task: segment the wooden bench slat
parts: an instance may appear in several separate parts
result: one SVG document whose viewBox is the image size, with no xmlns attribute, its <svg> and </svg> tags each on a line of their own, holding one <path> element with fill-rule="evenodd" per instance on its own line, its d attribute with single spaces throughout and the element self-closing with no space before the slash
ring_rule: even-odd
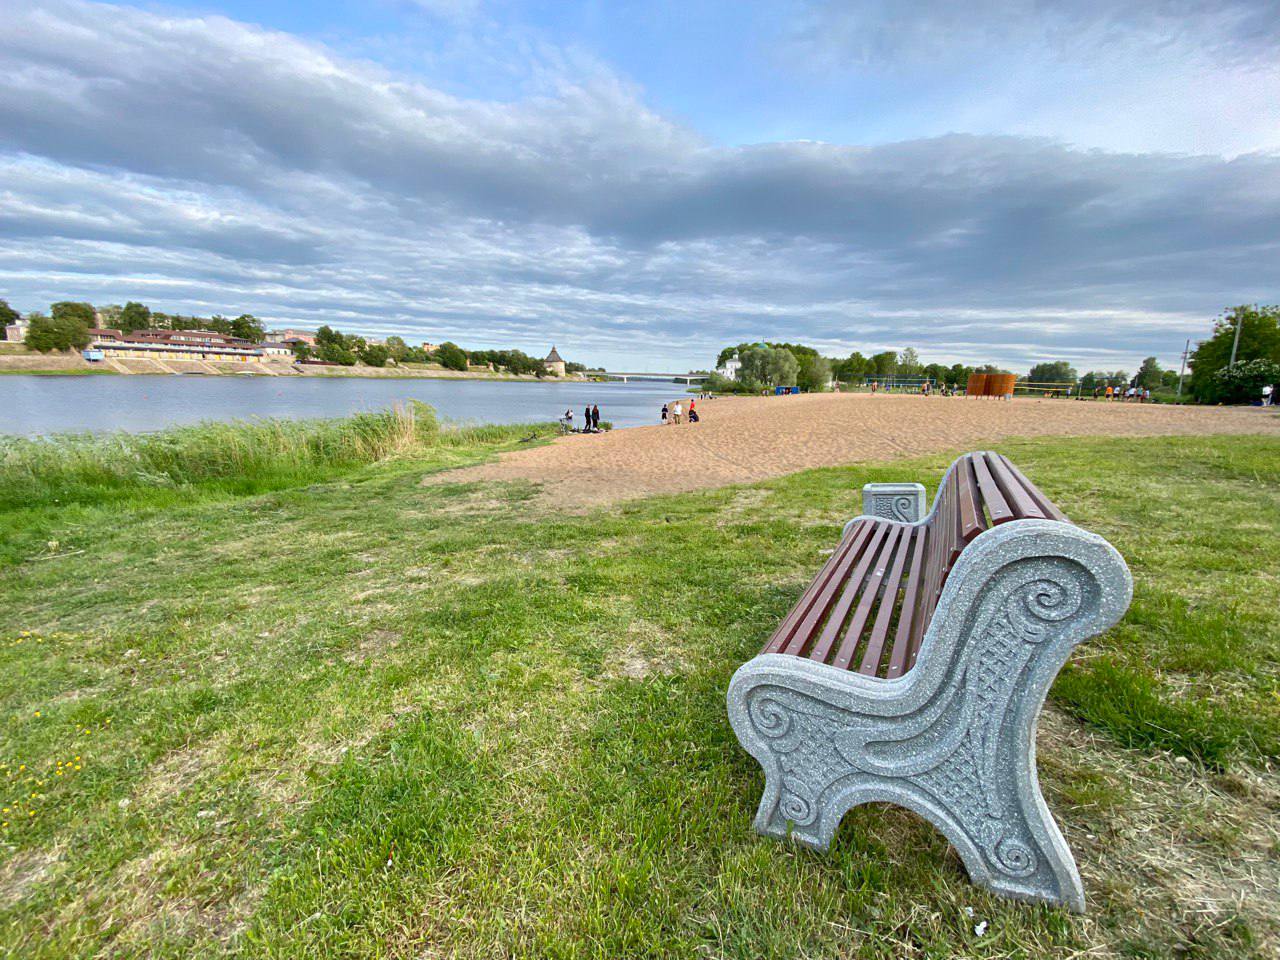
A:
<svg viewBox="0 0 1280 960">
<path fill-rule="evenodd" d="M 861 598 L 845 633 L 832 664 L 842 669 L 849 668 L 860 641 L 872 607 L 879 593 L 879 589 L 890 564 L 896 546 L 902 535 L 903 526 L 896 524 L 884 527 L 888 533 L 876 554 L 874 562 L 869 568 L 870 572 L 865 574 Z"/>
<path fill-rule="evenodd" d="M 828 580 L 796 627 L 793 636 L 781 652 L 791 654 L 802 655 L 813 636 L 817 626 L 830 611 L 832 602 L 839 590 L 851 582 L 855 589 L 859 578 L 868 544 L 882 536 L 879 524 L 868 524 L 865 535 L 852 544 L 835 573 Z"/>
<path fill-rule="evenodd" d="M 1070 522 L 1067 516 L 1014 464 L 1002 455 L 996 454 L 1001 460 L 1012 475 L 1016 477 L 1028 494 L 1037 504 L 1048 518 L 1063 522 Z"/>
<path fill-rule="evenodd" d="M 894 612 L 898 607 L 898 596 L 907 562 L 913 547 L 915 528 L 904 527 L 894 555 L 892 568 L 882 582 L 876 614 L 859 667 L 859 672 L 873 676 L 878 673 Z"/>
<path fill-rule="evenodd" d="M 819 594 L 834 575 L 851 550 L 856 550 L 860 542 L 870 535 L 873 524 L 868 521 L 860 521 L 855 524 L 783 621 L 763 649 L 761 653 L 779 653 L 792 637 L 796 626 L 808 612 Z"/>
<path fill-rule="evenodd" d="M 914 532 L 915 545 L 897 629 L 886 672 L 887 679 L 903 675 L 911 645 L 918 643 L 923 631 L 925 622 L 919 611 L 922 592 L 922 582 L 926 552 L 931 548 L 930 539 L 931 535 L 929 526 L 920 526 Z"/>
<path fill-rule="evenodd" d="M 974 458 L 968 456 L 961 459 L 956 466 L 958 494 L 958 544 L 961 548 L 986 528 L 986 521 L 982 510 L 978 484 L 975 475 L 973 462 Z"/>
<path fill-rule="evenodd" d="M 887 523 L 876 524 L 875 533 L 863 551 L 856 567 L 848 579 L 847 584 L 835 606 L 827 623 L 809 655 L 810 659 L 826 662 L 831 649 L 840 633 L 853 602 L 866 585 L 867 572 L 878 557 L 882 545 L 888 538 L 893 527 Z"/>
<path fill-rule="evenodd" d="M 974 457 L 973 464 L 984 506 L 994 526 L 1014 518 L 1014 512 L 1005 499 L 992 475 L 985 457 Z"/>
<path fill-rule="evenodd" d="M 989 460 L 993 475 L 1002 492 L 1014 510 L 1018 519 L 1046 519 L 1045 515 L 1034 499 L 1030 497 L 1020 480 L 1011 470 L 1006 460 L 994 454 Z"/>
</svg>

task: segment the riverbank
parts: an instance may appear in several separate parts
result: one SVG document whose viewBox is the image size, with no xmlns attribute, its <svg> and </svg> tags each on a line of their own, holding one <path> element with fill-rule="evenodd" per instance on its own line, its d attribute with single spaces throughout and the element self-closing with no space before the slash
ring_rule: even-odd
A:
<svg viewBox="0 0 1280 960">
<path fill-rule="evenodd" d="M 479 380 L 510 382 L 589 382 L 589 378 L 579 374 L 571 374 L 563 378 L 539 377 L 528 374 L 511 374 L 489 370 L 454 371 L 435 364 L 410 364 L 378 368 L 359 365 L 349 367 L 296 363 L 286 358 L 252 362 L 167 359 L 112 359 L 90 362 L 77 352 L 49 353 L 23 352 L 15 346 L 0 352 L 0 374 L 60 375 L 113 373 L 124 375 L 172 376 L 177 375 L 399 379 Z"/>
<path fill-rule="evenodd" d="M 565 437 L 542 449 L 514 454 L 461 474 L 432 478 L 430 482 L 485 481 L 537 482 L 546 497 L 587 508 L 612 501 L 769 479 L 804 469 L 932 453 L 941 450 L 982 448 L 1012 437 L 1101 435 L 1106 436 L 1253 434 L 1280 436 L 1280 413 L 1262 408 L 1173 406 L 1037 399 L 1004 400 L 861 394 L 815 394 L 787 397 L 733 397 L 697 402 L 701 423 L 637 428 L 603 435 Z"/>
</svg>

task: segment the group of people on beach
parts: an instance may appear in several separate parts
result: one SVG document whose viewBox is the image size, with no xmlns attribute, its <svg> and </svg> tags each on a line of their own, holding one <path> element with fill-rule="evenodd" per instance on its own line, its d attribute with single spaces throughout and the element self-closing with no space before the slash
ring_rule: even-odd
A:
<svg viewBox="0 0 1280 960">
<path fill-rule="evenodd" d="M 1126 388 L 1117 386 L 1105 385 L 1105 392 L 1100 384 L 1093 387 L 1093 400 L 1104 398 L 1108 401 L 1117 400 L 1125 402 L 1135 401 L 1140 403 L 1151 402 L 1151 392 L 1149 388 L 1131 385 Z"/>
<path fill-rule="evenodd" d="M 661 421 L 663 425 L 672 424 L 679 425 L 685 415 L 681 402 L 677 400 L 670 404 L 664 404 L 661 410 Z M 696 402 L 693 398 L 688 403 L 687 418 L 689 423 L 700 423 L 700 417 L 696 409 Z"/>
<path fill-rule="evenodd" d="M 583 427 L 579 430 L 575 430 L 574 421 L 574 413 L 572 409 L 566 409 L 564 415 L 560 418 L 560 422 L 567 432 L 575 432 L 590 433 L 601 432 L 600 425 L 600 413 L 598 405 L 589 405 L 584 408 L 583 415 Z"/>
</svg>

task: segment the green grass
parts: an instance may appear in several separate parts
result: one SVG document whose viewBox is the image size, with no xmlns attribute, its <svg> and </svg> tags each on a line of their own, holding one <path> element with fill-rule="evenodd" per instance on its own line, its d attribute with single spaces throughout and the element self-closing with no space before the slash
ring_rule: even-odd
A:
<svg viewBox="0 0 1280 960">
<path fill-rule="evenodd" d="M 552 511 L 528 484 L 422 483 L 423 476 L 516 447 L 512 430 L 497 427 L 319 465 L 323 474 L 261 492 L 229 489 L 219 469 L 193 467 L 184 488 L 85 491 L 71 507 L 9 502 L 1 517 L 0 749 L 10 826 L 0 831 L 0 946 L 14 956 L 711 957 L 1268 956 L 1280 934 L 1277 902 L 1280 585 L 1273 562 L 1280 521 L 1280 442 L 1255 438 L 1036 441 L 1000 445 L 1077 521 L 1113 541 L 1134 569 L 1132 613 L 1111 633 L 1082 647 L 1054 688 L 1040 743 L 1044 787 L 1080 860 L 1093 913 L 1087 919 L 999 900 L 970 885 L 942 837 L 909 812 L 875 806 L 852 810 L 826 857 L 755 837 L 749 829 L 762 778 L 727 729 L 722 696 L 733 668 L 753 654 L 814 573 L 868 480 L 915 479 L 934 485 L 950 458 L 815 471 L 756 485 L 627 503 L 581 517 Z"/>
</svg>

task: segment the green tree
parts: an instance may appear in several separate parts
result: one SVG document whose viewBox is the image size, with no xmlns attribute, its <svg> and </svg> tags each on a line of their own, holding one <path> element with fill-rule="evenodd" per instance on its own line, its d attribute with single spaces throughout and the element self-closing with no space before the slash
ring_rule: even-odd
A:
<svg viewBox="0 0 1280 960">
<path fill-rule="evenodd" d="M 359 359 L 368 366 L 375 367 L 385 367 L 390 357 L 390 351 L 386 346 L 378 344 L 366 344 L 359 352 Z"/>
<path fill-rule="evenodd" d="M 387 338 L 386 345 L 390 358 L 397 363 L 405 362 L 409 355 L 409 347 L 401 337 L 393 335 Z"/>
<path fill-rule="evenodd" d="M 316 355 L 320 360 L 345 366 L 353 366 L 357 361 L 357 356 L 354 350 L 337 342 L 332 341 L 322 344 L 317 343 Z"/>
<path fill-rule="evenodd" d="M 1213 336 L 1199 345 L 1190 359 L 1192 371 L 1188 384 L 1191 395 L 1200 402 L 1224 402 L 1228 393 L 1228 383 L 1216 377 L 1217 372 L 1230 363 L 1237 325 L 1241 333 L 1236 358 L 1238 363 L 1259 358 L 1280 363 L 1280 306 L 1241 305 L 1228 310 L 1215 322 Z"/>
<path fill-rule="evenodd" d="M 1247 361 L 1239 361 L 1222 368 L 1215 373 L 1215 379 L 1219 381 L 1221 401 L 1227 403 L 1256 403 L 1262 398 L 1262 387 L 1280 385 L 1280 363 L 1265 358 L 1255 358 Z"/>
<path fill-rule="evenodd" d="M 796 386 L 799 372 L 799 364 L 795 356 L 789 349 L 781 348 L 766 348 L 770 350 L 767 362 L 768 382 L 775 386 Z"/>
<path fill-rule="evenodd" d="M 798 370 L 796 382 L 805 392 L 824 392 L 829 389 L 832 375 L 831 363 L 828 359 L 817 355 L 806 354 L 798 358 Z"/>
<path fill-rule="evenodd" d="M 1162 385 L 1164 372 L 1155 357 L 1146 357 L 1143 362 L 1136 376 L 1137 386 L 1153 390 L 1157 389 Z"/>
<path fill-rule="evenodd" d="M 317 347 L 327 344 L 335 344 L 339 346 L 345 346 L 345 339 L 342 334 L 327 325 L 322 325 L 317 331 L 315 339 Z"/>
<path fill-rule="evenodd" d="M 261 343 L 265 338 L 265 329 L 262 323 L 255 317 L 249 314 L 242 314 L 232 321 L 230 327 L 232 336 L 247 340 L 253 343 Z"/>
<path fill-rule="evenodd" d="M 152 316 L 150 309 L 141 303 L 130 301 L 123 306 L 119 319 L 119 327 L 121 331 L 127 333 L 151 328 Z"/>
<path fill-rule="evenodd" d="M 301 341 L 297 341 L 290 345 L 296 360 L 303 360 L 312 358 L 312 349 L 310 345 Z"/>
<path fill-rule="evenodd" d="M 860 383 L 865 375 L 868 365 L 867 357 L 855 350 L 849 357 L 835 364 L 834 372 L 839 380 L 846 383 Z"/>
<path fill-rule="evenodd" d="M 896 374 L 903 377 L 919 377 L 922 373 L 922 366 L 917 351 L 911 347 L 907 347 L 901 353 L 897 360 Z"/>
<path fill-rule="evenodd" d="M 467 354 L 458 346 L 450 341 L 446 341 L 439 346 L 435 353 L 436 360 L 447 369 L 458 371 L 465 371 L 469 368 Z"/>
<path fill-rule="evenodd" d="M 50 310 L 51 319 L 55 321 L 71 321 L 81 324 L 87 329 L 96 326 L 96 315 L 92 305 L 85 302 L 60 301 L 51 305 Z"/>
<path fill-rule="evenodd" d="M 82 349 L 90 343 L 89 327 L 73 314 L 69 315 L 65 312 L 61 318 L 49 317 L 34 311 L 28 318 L 30 325 L 27 334 L 27 346 L 43 353 L 58 350 Z"/>
<path fill-rule="evenodd" d="M 20 318 L 20 314 L 9 305 L 7 301 L 0 299 L 0 339 L 6 339 L 4 328 L 9 325 L 17 323 Z"/>
<path fill-rule="evenodd" d="M 1078 379 L 1077 371 L 1066 361 L 1043 362 L 1033 365 L 1026 379 L 1033 383 L 1073 383 Z"/>
<path fill-rule="evenodd" d="M 923 376 L 932 380 L 935 384 L 940 385 L 944 384 L 948 381 L 949 369 L 940 363 L 932 363 L 923 367 L 922 372 Z"/>
<path fill-rule="evenodd" d="M 886 351 L 873 355 L 870 359 L 867 375 L 882 379 L 894 375 L 897 371 L 898 357 L 896 351 Z"/>
<path fill-rule="evenodd" d="M 738 358 L 742 364 L 739 373 L 739 380 L 747 390 L 754 392 L 769 381 L 768 363 L 772 352 L 770 348 L 760 345 L 753 345 L 738 350 Z"/>
<path fill-rule="evenodd" d="M 972 368 L 964 364 L 956 363 L 951 366 L 948 372 L 947 379 L 948 385 L 957 388 L 963 388 L 967 386 L 969 376 L 974 372 Z"/>
</svg>

